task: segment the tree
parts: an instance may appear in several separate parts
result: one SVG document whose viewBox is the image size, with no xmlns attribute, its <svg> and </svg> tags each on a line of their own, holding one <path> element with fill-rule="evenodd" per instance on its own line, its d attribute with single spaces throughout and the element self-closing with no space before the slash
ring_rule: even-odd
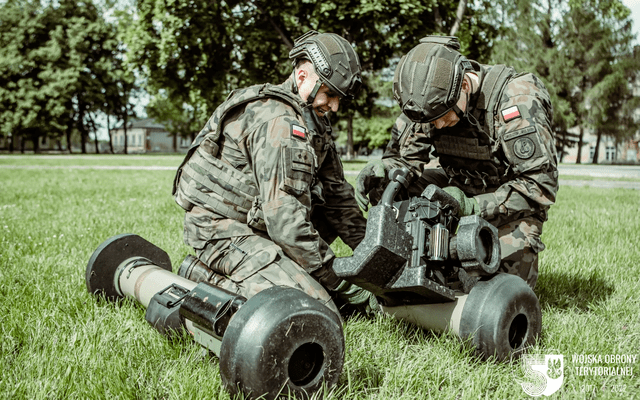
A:
<svg viewBox="0 0 640 400">
<path fill-rule="evenodd" d="M 0 20 L 0 126 L 3 133 L 11 132 L 13 141 L 21 137 L 24 151 L 24 142 L 27 138 L 33 141 L 34 150 L 38 151 L 38 138 L 45 134 L 56 135 L 64 131 L 64 123 L 60 123 L 60 117 L 64 112 L 56 96 L 73 80 L 73 73 L 61 67 L 58 63 L 62 50 L 50 36 L 60 34 L 57 24 L 58 14 L 50 12 L 43 12 L 37 2 L 9 1 L 2 6 Z"/>
<path fill-rule="evenodd" d="M 54 138 L 65 135 L 71 152 L 71 137 L 74 132 L 80 133 L 82 152 L 86 152 L 86 141 L 97 128 L 95 121 L 96 113 L 105 111 L 109 102 L 105 97 L 117 80 L 110 75 L 114 72 L 113 60 L 120 58 L 115 26 L 106 22 L 101 11 L 92 2 L 64 0 L 43 5 L 38 1 L 9 0 L 2 7 L 0 26 L 0 121 L 3 132 L 11 132 L 15 136 L 31 137 L 37 152 L 38 138 L 45 135 Z"/>
<path fill-rule="evenodd" d="M 291 72 L 291 66 L 286 60 L 295 38 L 310 29 L 338 33 L 351 42 L 360 56 L 365 74 L 372 76 L 417 44 L 420 38 L 431 33 L 447 33 L 456 23 L 466 44 L 486 44 L 491 37 L 491 26 L 475 16 L 476 10 L 465 8 L 468 18 L 456 14 L 459 3 L 454 0 L 441 1 L 395 0 L 339 0 L 332 2 L 311 1 L 293 2 L 286 0 L 239 0 L 220 2 L 173 0 L 162 2 L 143 0 L 137 3 L 136 18 L 132 17 L 127 42 L 132 56 L 131 61 L 140 66 L 147 81 L 147 90 L 154 96 L 148 111 L 164 123 L 174 118 L 179 121 L 172 132 L 183 137 L 187 135 L 183 128 L 194 134 L 193 125 L 201 127 L 213 110 L 224 98 L 232 88 L 266 82 L 282 82 Z M 347 121 L 352 121 L 356 112 L 365 117 L 371 115 L 377 93 L 371 88 L 365 88 L 359 98 L 339 115 Z M 352 128 L 347 133 L 352 137 Z"/>
<path fill-rule="evenodd" d="M 632 37 L 630 27 L 629 10 L 618 0 L 520 0 L 522 1 L 500 3 L 492 17 L 500 21 L 501 29 L 493 48 L 493 62 L 507 63 L 521 70 L 533 72 L 541 78 L 549 90 L 554 108 L 554 121 L 553 128 L 557 138 L 556 145 L 561 156 L 574 137 L 567 131 L 578 123 L 579 130 L 577 163 L 580 163 L 584 130 L 590 128 L 597 132 L 599 138 L 604 133 L 616 137 L 635 130 L 628 119 L 637 103 L 629 90 L 639 68 L 638 60 L 633 56 Z"/>
<path fill-rule="evenodd" d="M 195 133 L 189 121 L 198 119 L 198 129 L 202 127 L 208 116 L 218 104 L 223 101 L 236 75 L 235 52 L 231 37 L 234 29 L 240 29 L 232 10 L 238 2 L 213 2 L 201 0 L 188 1 L 174 0 L 159 2 L 152 0 L 142 0 L 137 3 L 136 18 L 128 17 L 129 28 L 125 39 L 129 52 L 129 62 L 140 68 L 146 87 L 152 98 L 148 113 L 168 125 L 174 135 L 186 137 Z M 170 120 L 178 121 L 171 126 Z"/>
</svg>

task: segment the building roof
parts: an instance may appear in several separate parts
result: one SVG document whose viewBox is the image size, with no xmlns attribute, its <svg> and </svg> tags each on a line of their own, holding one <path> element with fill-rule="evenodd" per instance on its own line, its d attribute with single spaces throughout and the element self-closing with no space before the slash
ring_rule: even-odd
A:
<svg viewBox="0 0 640 400">
<path fill-rule="evenodd" d="M 147 118 L 145 119 L 134 119 L 128 123 L 127 129 L 132 129 L 137 128 L 148 129 L 152 128 L 165 130 L 166 129 L 164 125 L 156 122 L 153 118 Z M 120 124 L 116 129 L 123 129 L 123 124 Z"/>
</svg>

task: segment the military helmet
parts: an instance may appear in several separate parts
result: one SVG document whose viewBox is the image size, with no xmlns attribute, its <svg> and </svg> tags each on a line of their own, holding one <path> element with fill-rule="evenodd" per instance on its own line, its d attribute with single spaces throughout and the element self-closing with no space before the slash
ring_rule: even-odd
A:
<svg viewBox="0 0 640 400">
<path fill-rule="evenodd" d="M 472 66 L 468 59 L 459 53 L 460 43 L 456 37 L 448 36 L 428 36 L 420 40 L 419 44 L 402 57 L 395 71 L 393 87 L 394 96 L 405 115 L 415 122 L 431 122 L 443 116 L 456 107 L 461 91 L 462 82 L 466 71 L 472 70 Z"/>
<path fill-rule="evenodd" d="M 335 33 L 319 33 L 313 30 L 306 33 L 295 40 L 293 49 L 289 52 L 289 57 L 295 66 L 300 59 L 306 59 L 312 62 L 321 81 L 343 98 L 353 98 L 362 85 L 361 70 L 357 54 L 348 41 Z"/>
</svg>

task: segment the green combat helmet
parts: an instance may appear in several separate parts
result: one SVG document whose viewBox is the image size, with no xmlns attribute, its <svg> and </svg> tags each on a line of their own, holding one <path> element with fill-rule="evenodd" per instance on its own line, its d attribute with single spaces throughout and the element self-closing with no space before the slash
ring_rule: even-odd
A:
<svg viewBox="0 0 640 400">
<path fill-rule="evenodd" d="M 294 66 L 302 59 L 306 59 L 312 62 L 319 77 L 318 81 L 307 102 L 312 103 L 322 83 L 326 84 L 331 90 L 335 92 L 342 98 L 353 98 L 360 88 L 362 81 L 360 64 L 356 53 L 348 41 L 334 33 L 319 33 L 313 30 L 306 33 L 295 40 L 293 49 L 289 52 L 289 57 L 293 62 Z"/>
<path fill-rule="evenodd" d="M 472 66 L 468 59 L 459 53 L 460 43 L 456 37 L 448 36 L 428 36 L 420 40 L 420 44 L 413 48 L 400 60 L 395 72 L 393 88 L 395 97 L 405 115 L 415 122 L 431 122 L 447 114 L 450 110 L 454 110 L 458 116 L 462 114 L 457 105 L 465 72 L 472 70 Z"/>
</svg>

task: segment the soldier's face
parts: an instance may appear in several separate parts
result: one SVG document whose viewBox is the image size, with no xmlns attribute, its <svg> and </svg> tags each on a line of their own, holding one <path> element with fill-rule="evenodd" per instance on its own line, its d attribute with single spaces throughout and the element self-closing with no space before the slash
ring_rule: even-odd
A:
<svg viewBox="0 0 640 400">
<path fill-rule="evenodd" d="M 313 105 L 314 110 L 318 116 L 322 117 L 329 111 L 337 112 L 339 106 L 340 98 L 338 94 L 329 89 L 326 85 L 322 84 L 314 100 Z"/>
<path fill-rule="evenodd" d="M 340 97 L 326 86 L 325 84 L 322 84 L 318 90 L 312 105 L 317 115 L 321 117 L 330 111 L 336 112 L 339 107 Z M 296 77 L 299 94 L 303 101 L 307 101 L 311 93 L 315 87 L 318 80 L 317 74 L 308 68 L 314 68 L 308 66 L 305 68 L 301 68 L 296 71 Z"/>
<path fill-rule="evenodd" d="M 436 129 L 440 129 L 454 126 L 461 120 L 454 110 L 450 110 L 448 113 L 438 119 L 431 122 Z M 463 80 L 460 97 L 457 103 L 457 107 L 463 112 L 465 112 L 467 107 L 468 95 L 471 89 L 470 79 L 466 77 Z"/>
<path fill-rule="evenodd" d="M 436 129 L 440 129 L 453 126 L 457 124 L 460 119 L 454 111 L 450 110 L 448 113 L 438 119 L 431 122 Z"/>
</svg>

